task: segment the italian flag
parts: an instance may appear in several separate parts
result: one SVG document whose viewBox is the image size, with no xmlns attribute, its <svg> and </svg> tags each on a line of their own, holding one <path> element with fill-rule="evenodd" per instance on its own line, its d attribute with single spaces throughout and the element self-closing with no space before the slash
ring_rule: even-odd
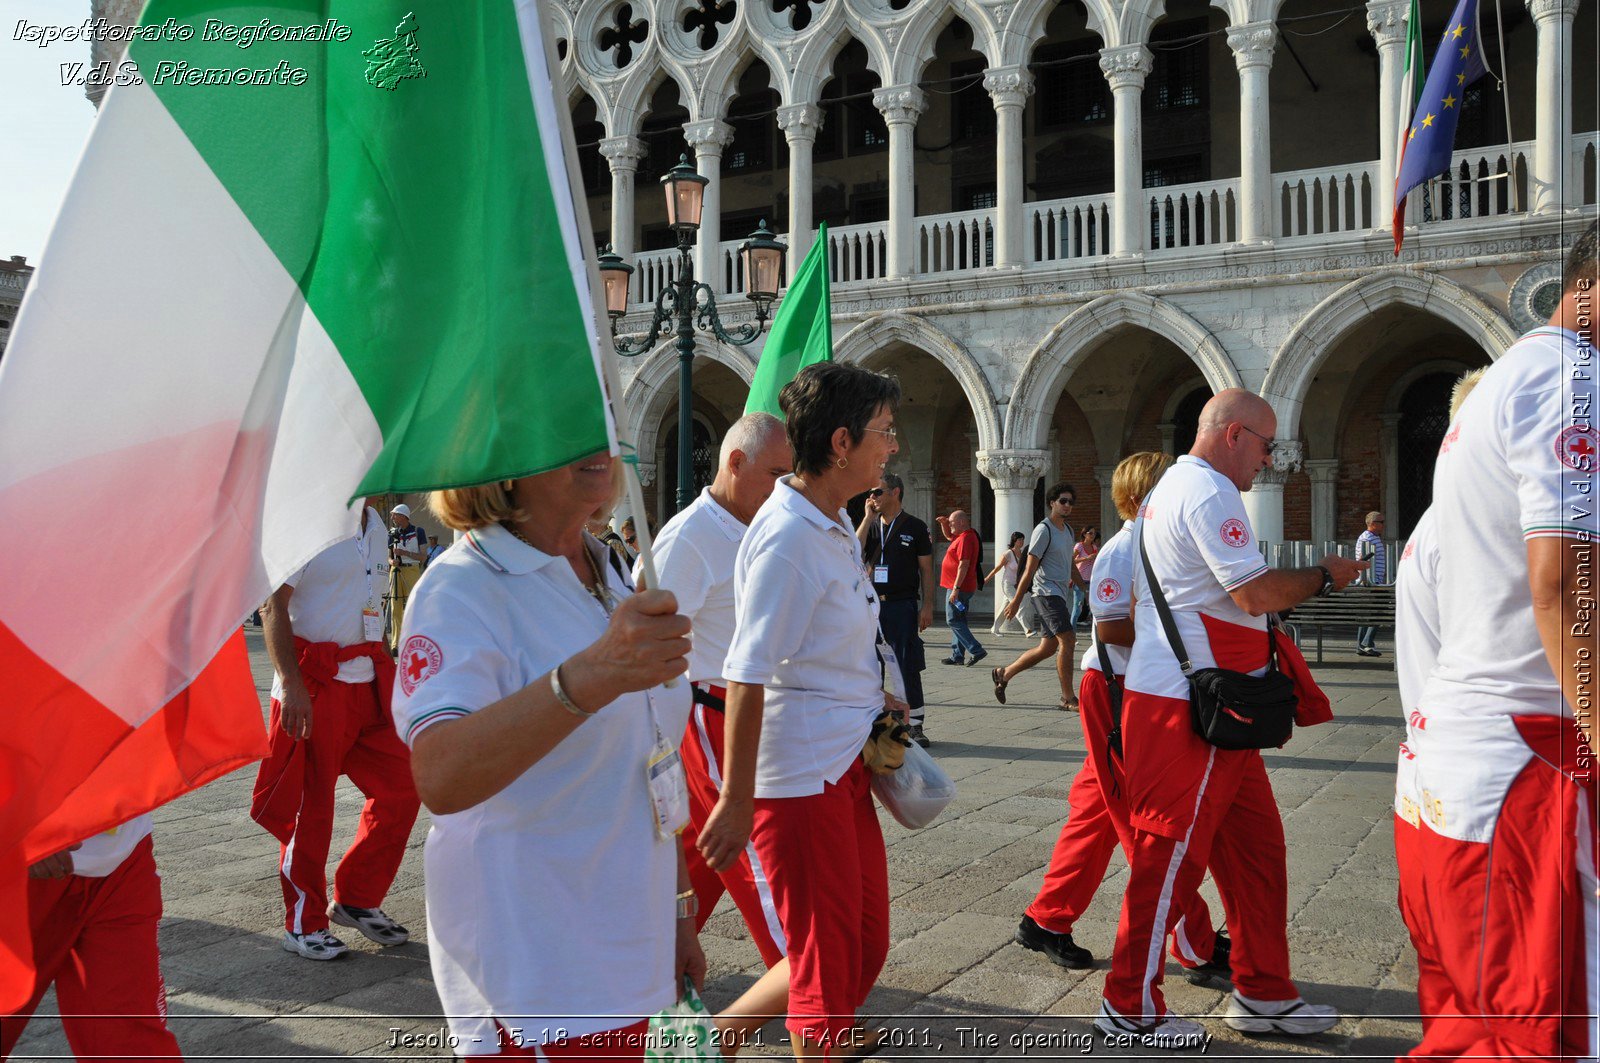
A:
<svg viewBox="0 0 1600 1063">
<path fill-rule="evenodd" d="M 22 867 L 262 756 L 266 737 L 240 631 L 241 620 L 317 551 L 355 532 L 359 495 L 491 482 L 551 469 L 617 444 L 604 392 L 589 224 L 576 205 L 570 122 L 553 86 L 554 56 L 535 0 L 283 0 L 255 5 L 152 0 L 129 52 L 144 82 L 113 87 L 93 131 L 0 366 L 0 520 L 16 547 L 0 553 L 0 659 L 7 682 L 0 722 L 0 923 L 0 1015 L 18 1002 L 30 975 L 29 946 L 19 927 Z"/>
<path fill-rule="evenodd" d="M 1392 222 L 1396 257 L 1400 252 L 1404 237 L 1404 218 L 1407 196 L 1399 189 L 1399 179 L 1416 112 L 1416 106 L 1424 88 L 1425 60 L 1420 26 L 1421 22 L 1419 0 L 1410 0 L 1407 22 L 1406 57 L 1400 96 L 1400 111 L 1397 121 L 1398 144 L 1395 158 L 1396 192 Z"/>
<path fill-rule="evenodd" d="M 764 412 L 783 420 L 779 397 L 782 389 L 807 365 L 832 360 L 832 332 L 827 232 L 827 224 L 823 222 L 809 251 L 797 269 L 774 316 L 747 399 L 744 413 Z"/>
</svg>

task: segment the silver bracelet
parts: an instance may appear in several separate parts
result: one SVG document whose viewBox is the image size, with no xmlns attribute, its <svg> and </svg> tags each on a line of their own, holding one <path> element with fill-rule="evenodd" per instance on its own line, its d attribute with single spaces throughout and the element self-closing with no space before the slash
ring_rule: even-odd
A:
<svg viewBox="0 0 1600 1063">
<path fill-rule="evenodd" d="M 558 665 L 550 674 L 550 686 L 554 695 L 563 707 L 571 713 L 581 718 L 585 719 L 595 716 L 599 710 L 592 712 L 583 709 L 573 702 L 562 687 L 559 676 L 561 665 Z"/>
</svg>

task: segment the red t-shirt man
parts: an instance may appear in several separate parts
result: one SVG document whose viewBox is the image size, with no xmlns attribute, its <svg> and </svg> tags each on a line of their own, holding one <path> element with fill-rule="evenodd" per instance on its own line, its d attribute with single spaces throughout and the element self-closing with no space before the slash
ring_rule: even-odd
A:
<svg viewBox="0 0 1600 1063">
<path fill-rule="evenodd" d="M 966 593 L 974 593 L 977 588 L 977 579 L 981 548 L 981 543 L 977 532 L 970 527 L 956 535 L 942 561 L 940 587 L 947 590 L 954 589 Z M 962 560 L 970 562 L 965 577 L 957 587 L 956 578 Z"/>
</svg>

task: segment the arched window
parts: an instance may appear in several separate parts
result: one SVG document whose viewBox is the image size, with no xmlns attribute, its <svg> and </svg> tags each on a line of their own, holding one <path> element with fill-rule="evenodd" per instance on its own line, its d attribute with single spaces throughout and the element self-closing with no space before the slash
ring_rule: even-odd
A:
<svg viewBox="0 0 1600 1063">
<path fill-rule="evenodd" d="M 1448 428 L 1450 395 L 1458 374 L 1437 371 L 1421 377 L 1408 386 L 1400 399 L 1397 443 L 1398 513 L 1389 515 L 1392 520 L 1386 534 L 1400 540 L 1409 536 L 1421 515 L 1431 503 L 1434 472 L 1439 447 Z"/>
<path fill-rule="evenodd" d="M 710 485 L 715 475 L 719 441 L 715 439 L 711 428 L 704 418 L 697 414 L 692 419 L 692 449 L 691 453 L 693 494 Z M 678 479 L 678 436 L 675 416 L 665 446 L 665 466 L 661 475 L 669 514 L 676 511 L 676 499 Z"/>
</svg>

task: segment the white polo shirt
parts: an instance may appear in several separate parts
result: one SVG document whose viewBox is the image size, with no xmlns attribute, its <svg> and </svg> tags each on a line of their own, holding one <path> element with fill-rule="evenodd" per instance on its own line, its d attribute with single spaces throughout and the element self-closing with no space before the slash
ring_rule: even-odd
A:
<svg viewBox="0 0 1600 1063">
<path fill-rule="evenodd" d="M 1396 665 L 1402 711 L 1405 718 L 1407 737 L 1398 750 L 1395 812 L 1414 826 L 1420 825 L 1421 799 L 1416 760 L 1426 743 L 1426 721 L 1416 706 L 1437 660 L 1440 642 L 1438 602 L 1438 574 L 1439 554 L 1434 512 L 1431 508 L 1422 515 L 1401 555 L 1395 578 L 1396 631 L 1395 638 Z"/>
<path fill-rule="evenodd" d="M 433 816 L 424 856 L 429 945 L 434 979 L 451 1028 L 468 1054 L 490 1053 L 496 1045 L 491 1016 L 542 1016 L 521 1025 L 534 1041 L 554 1040 L 559 1027 L 574 1037 L 611 1029 L 654 1013 L 674 1001 L 676 844 L 656 837 L 645 771 L 657 731 L 674 746 L 684 731 L 690 706 L 688 685 L 625 695 L 603 707 L 502 792 L 463 812 Z M 405 612 L 393 708 L 396 730 L 409 745 L 427 727 L 476 712 L 526 687 L 602 636 L 608 615 L 579 582 L 567 560 L 539 552 L 495 524 L 470 533 L 423 573 Z M 633 593 L 609 562 L 609 550 L 588 535 L 584 539 L 617 600 Z"/>
<path fill-rule="evenodd" d="M 780 480 L 750 526 L 737 555 L 735 578 L 737 623 L 723 672 L 728 680 L 766 687 L 763 723 L 756 773 L 755 797 L 774 798 L 814 795 L 841 778 L 860 754 L 873 720 L 885 708 L 877 645 L 879 603 L 872 583 L 863 568 L 858 542 L 842 509 L 830 518 L 791 487 L 788 476 Z"/>
<path fill-rule="evenodd" d="M 1152 490 L 1132 531 L 1136 637 L 1128 665 L 1126 689 L 1164 697 L 1188 700 L 1189 687 L 1162 626 L 1140 562 L 1139 534 L 1143 528 L 1144 545 L 1195 670 L 1216 666 L 1201 615 L 1261 631 L 1265 647 L 1266 617 L 1251 616 L 1234 602 L 1229 593 L 1269 570 L 1258 548 L 1239 490 L 1206 462 L 1191 455 L 1180 456 Z"/>
<path fill-rule="evenodd" d="M 324 549 L 312 561 L 283 581 L 295 590 L 288 602 L 288 614 L 294 634 L 313 643 L 331 642 L 343 647 L 365 642 L 363 612 L 369 604 L 379 610 L 387 588 L 389 568 L 386 531 L 376 510 L 368 506 L 365 532 L 359 532 Z M 340 663 L 336 678 L 343 683 L 368 683 L 376 677 L 372 660 L 362 657 Z M 280 700 L 283 692 L 281 678 L 274 674 L 271 696 Z"/>
<path fill-rule="evenodd" d="M 1446 433 L 1435 469 L 1433 510 L 1440 534 L 1437 584 L 1440 642 L 1438 661 L 1419 698 L 1419 708 L 1429 717 L 1540 714 L 1571 716 L 1538 637 L 1532 609 L 1525 542 L 1536 537 L 1594 538 L 1600 531 L 1596 518 L 1595 358 L 1592 348 L 1581 348 L 1574 333 L 1542 327 L 1527 334 L 1487 371 Z"/>
<path fill-rule="evenodd" d="M 1094 622 L 1128 619 L 1132 612 L 1133 572 L 1134 561 L 1132 530 L 1135 523 L 1130 520 L 1101 548 L 1095 560 L 1088 586 L 1088 597 Z M 1130 651 L 1127 647 L 1107 643 L 1106 649 L 1114 671 L 1121 676 L 1126 674 Z M 1097 645 L 1098 639 L 1091 624 L 1090 646 L 1082 661 L 1082 669 L 1101 670 Z"/>
<path fill-rule="evenodd" d="M 676 595 L 679 612 L 690 618 L 693 628 L 688 679 L 725 686 L 722 670 L 734 634 L 735 616 L 734 572 L 737 549 L 748 529 L 713 499 L 708 486 L 691 504 L 668 521 L 654 541 L 654 551 L 660 586 Z M 637 583 L 642 575 L 642 565 L 635 564 L 634 577 Z"/>
<path fill-rule="evenodd" d="M 74 875 L 95 878 L 105 878 L 118 868 L 140 842 L 152 832 L 152 814 L 145 813 L 107 831 L 95 835 L 83 841 L 78 849 L 71 853 Z"/>
</svg>

